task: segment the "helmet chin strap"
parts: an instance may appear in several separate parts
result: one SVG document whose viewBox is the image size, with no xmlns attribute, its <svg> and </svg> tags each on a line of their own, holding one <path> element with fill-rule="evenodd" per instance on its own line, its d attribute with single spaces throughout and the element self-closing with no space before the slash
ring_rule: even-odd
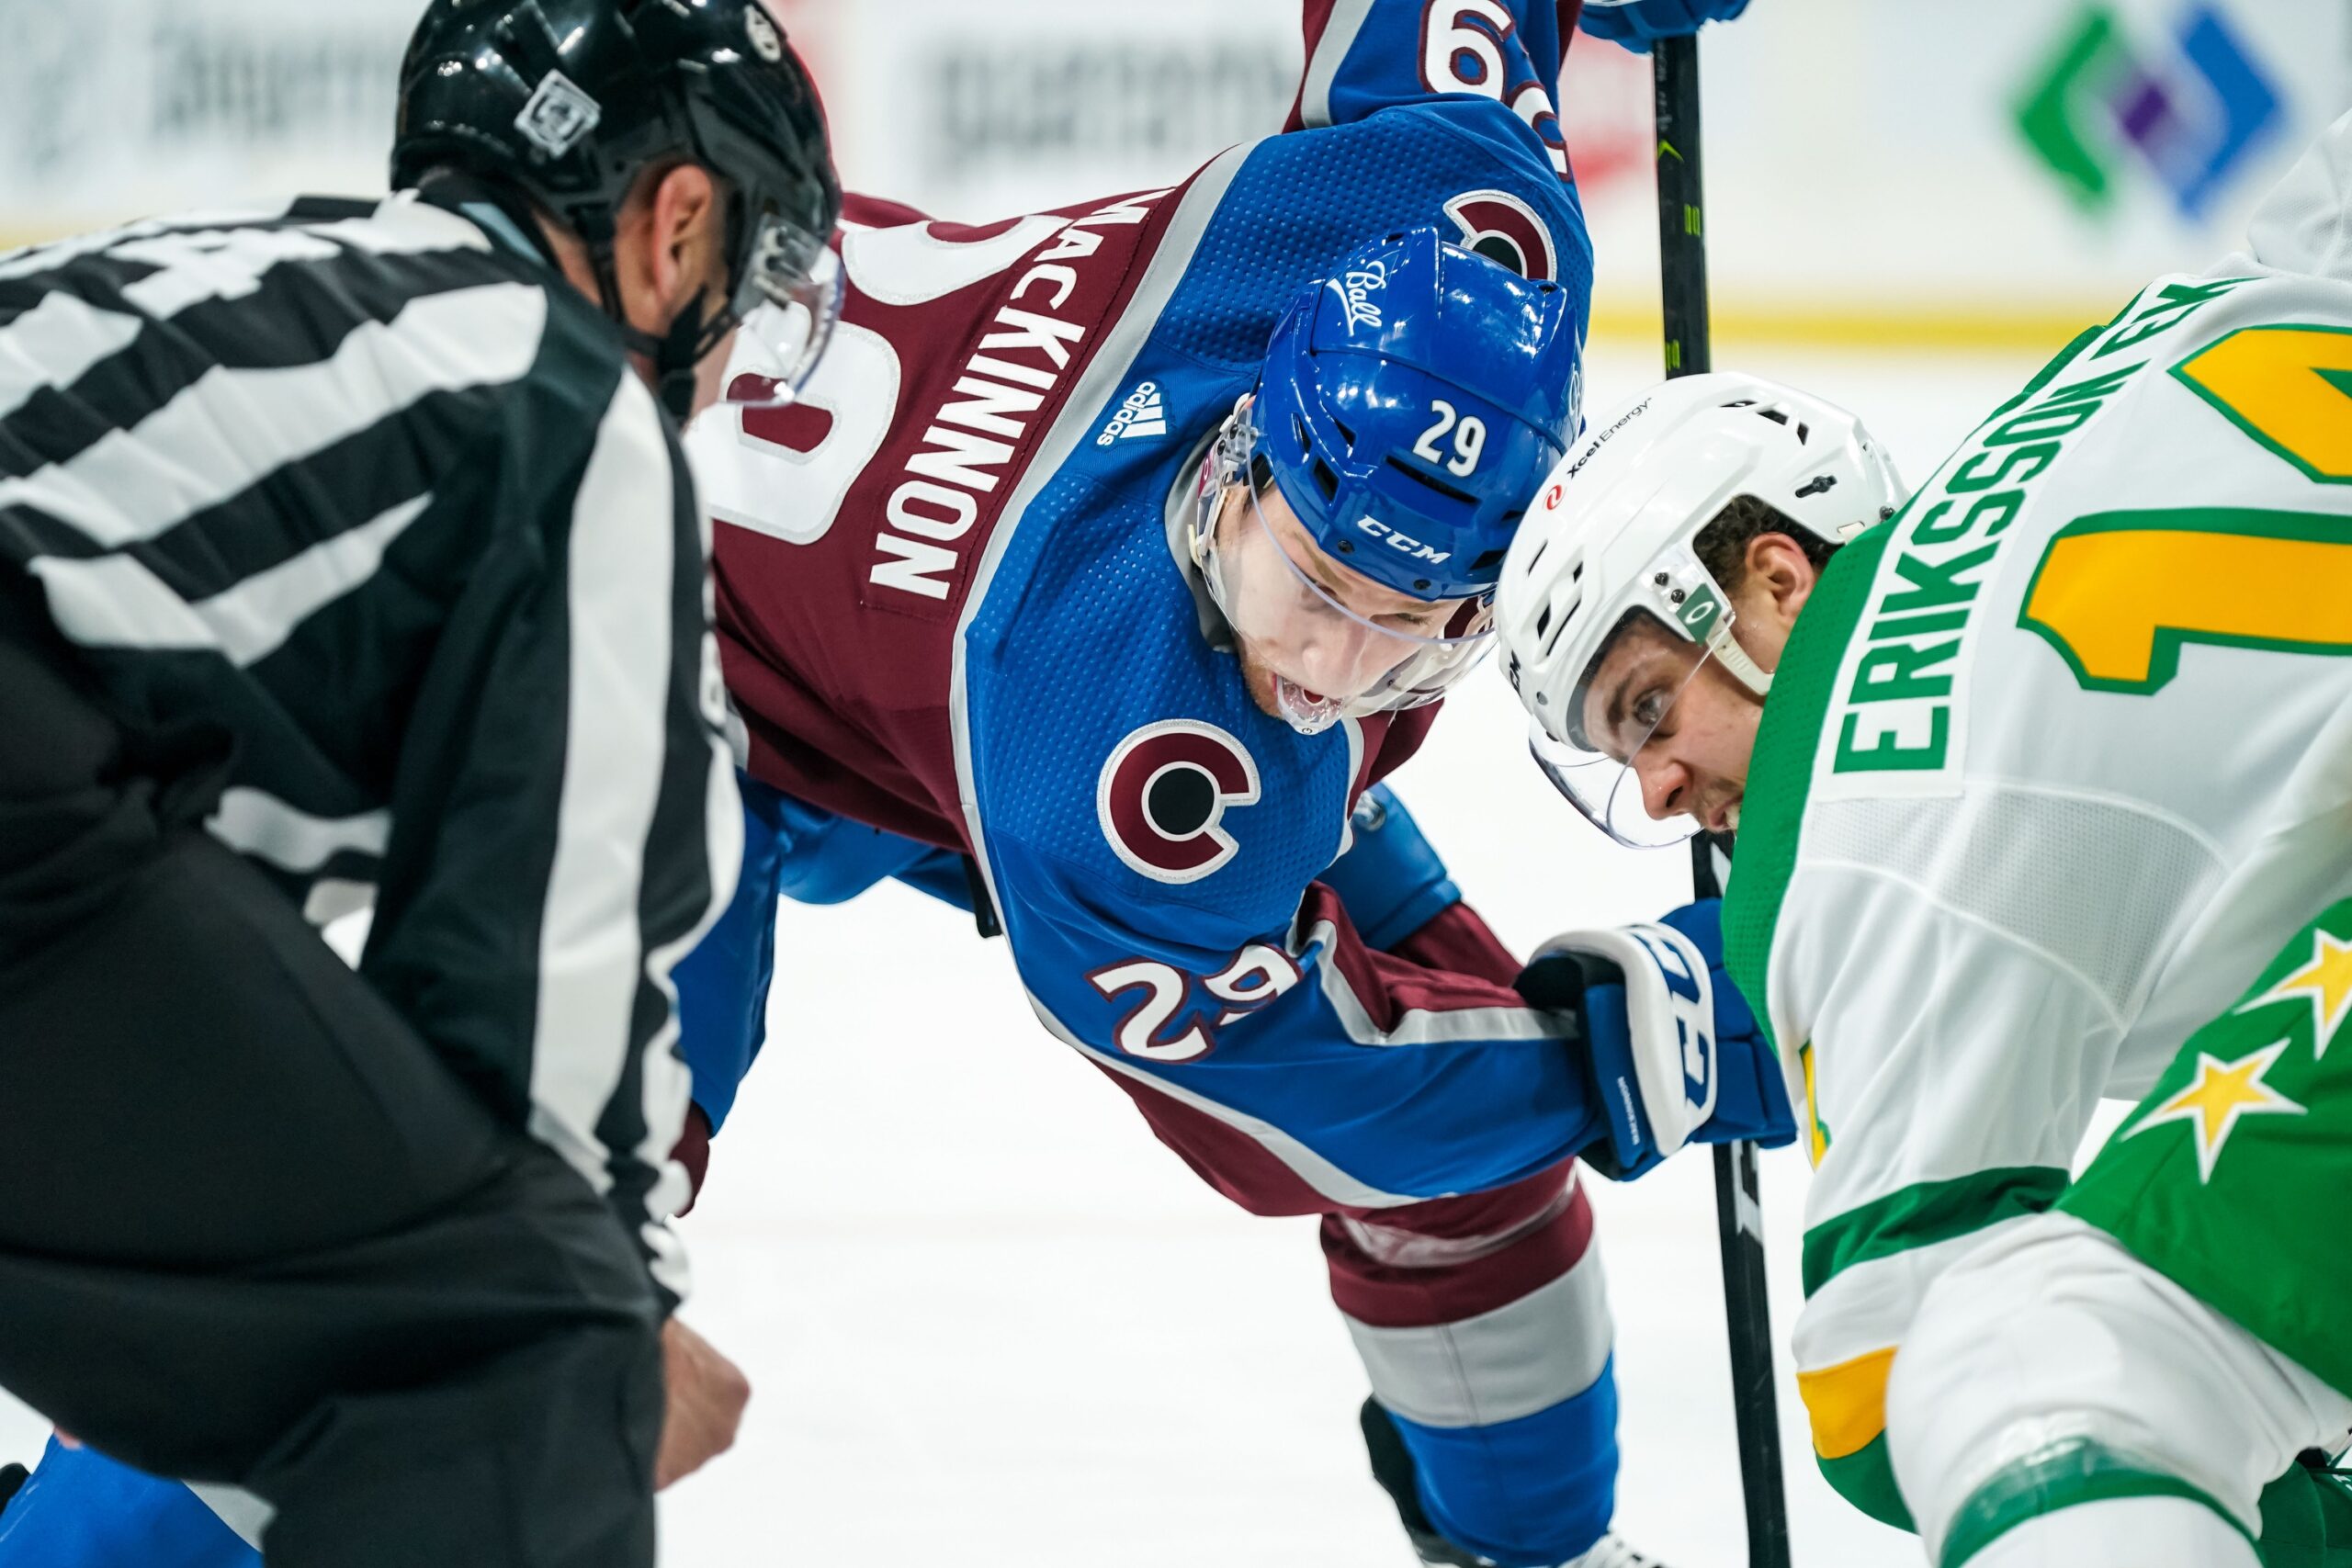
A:
<svg viewBox="0 0 2352 1568">
<path fill-rule="evenodd" d="M 657 337 L 619 320 L 618 323 L 625 344 L 632 351 L 645 355 L 651 363 L 658 400 L 681 425 L 692 415 L 697 379 L 697 367 L 704 352 L 725 333 L 724 310 L 718 322 L 704 317 L 698 299 L 694 305 L 679 312 L 666 333 Z"/>
<path fill-rule="evenodd" d="M 657 398 L 681 425 L 692 415 L 699 362 L 736 324 L 731 312 L 723 306 L 712 315 L 705 315 L 700 295 L 688 308 L 680 310 L 666 333 L 658 336 L 639 329 L 628 320 L 617 285 L 611 225 L 608 219 L 594 232 L 584 232 L 604 311 L 616 324 L 626 348 L 650 362 Z"/>
<path fill-rule="evenodd" d="M 1732 616 L 1727 611 L 1704 640 L 1704 648 L 1760 702 L 1768 696 L 1773 679 L 1773 672 L 1763 669 L 1737 642 L 1731 633 Z"/>
</svg>

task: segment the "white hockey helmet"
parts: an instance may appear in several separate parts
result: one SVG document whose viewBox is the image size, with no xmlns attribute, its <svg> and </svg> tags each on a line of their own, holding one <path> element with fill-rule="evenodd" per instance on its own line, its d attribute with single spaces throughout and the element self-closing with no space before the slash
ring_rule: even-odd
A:
<svg viewBox="0 0 2352 1568">
<path fill-rule="evenodd" d="M 1818 540 L 1840 544 L 1894 513 L 1905 494 L 1893 464 L 1855 418 L 1835 405 L 1776 382 L 1743 373 L 1709 373 L 1667 381 L 1591 424 L 1539 489 L 1507 558 L 1498 587 L 1498 626 L 1506 672 L 1532 716 L 1531 745 L 1548 775 L 1578 809 L 1620 842 L 1646 847 L 1686 840 L 1699 826 L 1689 816 L 1658 820 L 1648 817 L 1631 761 L 1666 710 L 1655 714 L 1638 737 L 1585 734 L 1585 691 L 1605 651 L 1632 617 L 1645 616 L 1704 650 L 1690 674 L 1713 658 L 1761 700 L 1772 679 L 1733 637 L 1730 597 L 1697 558 L 1694 539 L 1737 496 L 1754 497 Z"/>
</svg>

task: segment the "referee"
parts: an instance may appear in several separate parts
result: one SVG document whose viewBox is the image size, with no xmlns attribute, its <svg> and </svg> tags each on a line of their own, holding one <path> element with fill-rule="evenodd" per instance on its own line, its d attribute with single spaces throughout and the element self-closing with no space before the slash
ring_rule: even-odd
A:
<svg viewBox="0 0 2352 1568">
<path fill-rule="evenodd" d="M 687 1103 L 667 974 L 728 896 L 740 829 L 707 612 L 706 541 L 672 422 L 711 395 L 741 318 L 763 303 L 763 342 L 735 346 L 742 388 L 787 398 L 820 352 L 838 294 L 826 243 L 840 206 L 814 91 L 759 0 L 433 0 L 403 65 L 393 197 L 379 204 L 304 199 L 277 214 L 169 219 L 0 256 L 0 1383 L 97 1449 L 152 1472 L 245 1486 L 276 1509 L 263 1550 L 285 1568 L 651 1568 L 654 1483 L 726 1447 L 744 1394 L 733 1369 L 668 1320 L 685 1277 L 666 1218 L 686 1194 L 671 1152 Z M 312 929 L 373 893 L 373 932 L 355 976 Z"/>
</svg>

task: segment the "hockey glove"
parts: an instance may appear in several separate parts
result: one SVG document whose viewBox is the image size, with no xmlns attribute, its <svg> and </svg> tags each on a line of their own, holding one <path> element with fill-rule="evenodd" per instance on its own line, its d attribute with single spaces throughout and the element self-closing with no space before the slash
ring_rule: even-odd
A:
<svg viewBox="0 0 2352 1568">
<path fill-rule="evenodd" d="M 1578 25 L 1586 34 L 1612 40 L 1634 53 L 1647 53 L 1653 39 L 1693 34 L 1706 22 L 1736 18 L 1744 10 L 1748 0 L 1585 0 Z"/>
<path fill-rule="evenodd" d="M 1607 1136 L 1580 1154 L 1600 1174 L 1625 1180 L 1640 1175 L 1690 1142 L 1754 1141 L 1771 1147 L 1792 1142 L 1796 1133 L 1781 1066 L 1751 1010 L 1723 968 L 1720 900 L 1705 900 L 1675 911 L 1658 924 L 1566 933 L 1548 942 L 1516 982 L 1521 996 L 1537 1009 L 1582 1014 L 1596 1103 L 1608 1125 Z"/>
</svg>

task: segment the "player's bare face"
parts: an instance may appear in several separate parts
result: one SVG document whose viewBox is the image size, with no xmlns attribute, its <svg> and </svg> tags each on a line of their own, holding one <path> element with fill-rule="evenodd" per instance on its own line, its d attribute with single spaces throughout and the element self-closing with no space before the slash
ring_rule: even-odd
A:
<svg viewBox="0 0 2352 1568">
<path fill-rule="evenodd" d="M 1427 602 L 1389 589 L 1338 562 L 1317 547 L 1278 490 L 1271 487 L 1252 501 L 1247 485 L 1230 485 L 1217 524 L 1216 548 L 1237 569 L 1227 574 L 1250 598 L 1230 615 L 1241 670 L 1254 702 L 1270 716 L 1285 716 L 1278 688 L 1285 681 L 1314 701 L 1351 699 L 1371 692 L 1418 651 L 1414 639 L 1442 636 L 1465 607 L 1463 600 Z"/>
<path fill-rule="evenodd" d="M 1583 723 L 1586 735 L 1611 755 L 1631 764 L 1641 785 L 1644 808 L 1654 820 L 1688 816 L 1712 832 L 1736 829 L 1762 705 L 1731 674 L 1696 645 L 1647 620 L 1636 620 L 1609 647 L 1586 691 Z"/>
</svg>

